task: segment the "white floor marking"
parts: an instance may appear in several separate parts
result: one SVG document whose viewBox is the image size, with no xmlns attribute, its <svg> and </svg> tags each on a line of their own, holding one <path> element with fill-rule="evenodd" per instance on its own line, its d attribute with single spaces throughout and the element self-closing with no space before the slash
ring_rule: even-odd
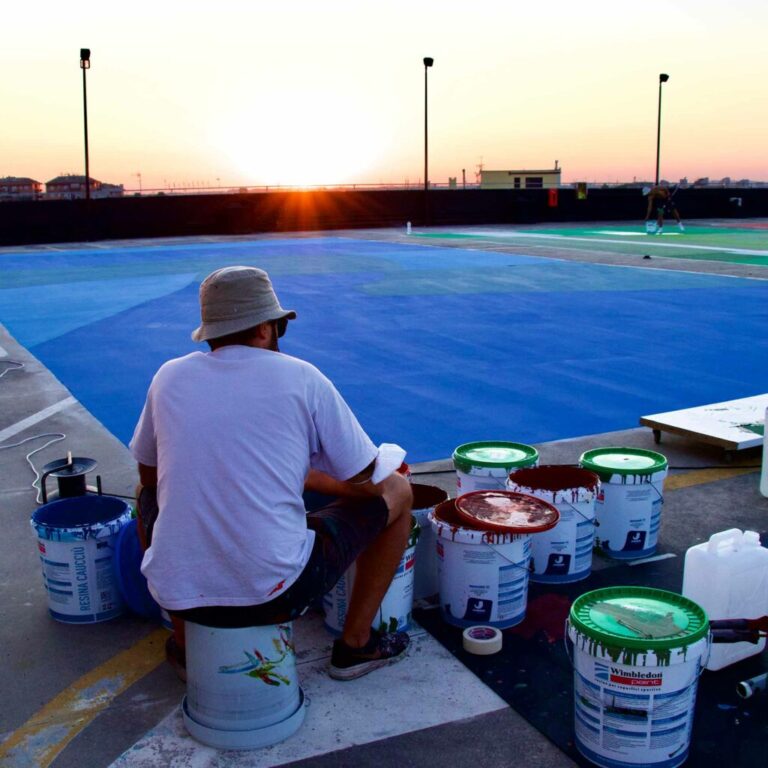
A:
<svg viewBox="0 0 768 768">
<path fill-rule="evenodd" d="M 78 402 L 74 397 L 71 396 L 50 406 L 0 431 L 0 442 L 4 442 L 17 434 Z"/>
<path fill-rule="evenodd" d="M 640 559 L 627 561 L 630 566 L 643 564 L 660 561 L 676 557 L 675 553 L 665 553 Z"/>
<path fill-rule="evenodd" d="M 602 238 L 591 238 L 539 233 L 500 233 L 479 231 L 472 234 L 481 237 L 492 237 L 510 239 L 543 239 L 597 243 L 625 244 L 625 241 Z M 648 240 L 644 244 L 648 247 L 659 247 L 708 251 L 738 255 L 750 255 L 768 257 L 768 251 L 762 250 L 740 249 L 689 244 L 659 242 L 648 235 Z"/>
<path fill-rule="evenodd" d="M 644 231 L 640 232 L 626 231 L 596 230 L 589 233 L 592 234 L 627 237 L 632 237 L 641 238 L 650 236 Z M 661 236 L 663 237 L 678 236 L 682 233 L 678 232 L 663 232 Z"/>
<path fill-rule="evenodd" d="M 331 640 L 319 614 L 309 613 L 295 622 L 298 680 L 310 702 L 305 721 L 296 734 L 280 744 L 249 752 L 227 752 L 226 765 L 231 768 L 276 766 L 303 759 L 506 708 L 507 704 L 486 686 L 418 625 L 411 632 L 411 646 L 408 657 L 400 662 L 353 681 L 339 683 L 329 678 L 327 671 Z M 179 768 L 214 768 L 222 765 L 222 753 L 196 742 L 187 734 L 178 708 L 112 764 L 112 768 L 165 768 L 171 764 Z"/>
</svg>

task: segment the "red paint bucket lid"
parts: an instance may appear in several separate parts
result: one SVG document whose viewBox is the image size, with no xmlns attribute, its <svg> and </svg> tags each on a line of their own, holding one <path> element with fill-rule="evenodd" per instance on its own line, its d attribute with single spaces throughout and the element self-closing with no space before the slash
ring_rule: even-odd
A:
<svg viewBox="0 0 768 768">
<path fill-rule="evenodd" d="M 467 524 L 479 529 L 514 534 L 533 534 L 551 529 L 558 523 L 560 515 L 556 507 L 537 497 L 510 491 L 480 490 L 465 494 L 456 498 L 456 510 L 460 518 Z"/>
</svg>

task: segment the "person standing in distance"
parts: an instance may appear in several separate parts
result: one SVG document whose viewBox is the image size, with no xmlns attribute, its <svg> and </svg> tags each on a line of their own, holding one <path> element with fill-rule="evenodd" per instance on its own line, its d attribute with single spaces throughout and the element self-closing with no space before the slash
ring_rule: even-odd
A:
<svg viewBox="0 0 768 768">
<path fill-rule="evenodd" d="M 648 203 L 646 215 L 644 221 L 648 223 L 655 205 L 657 217 L 656 235 L 661 235 L 663 231 L 664 215 L 671 213 L 675 217 L 680 233 L 685 231 L 680 215 L 673 201 L 673 197 L 677 190 L 677 186 L 672 193 L 668 187 L 657 185 L 656 186 L 643 188 L 643 195 L 648 197 Z"/>
<path fill-rule="evenodd" d="M 407 544 L 411 523 L 412 492 L 407 480 L 395 472 L 373 483 L 379 452 L 333 384 L 314 365 L 280 352 L 279 342 L 296 312 L 282 309 L 267 273 L 254 267 L 234 266 L 213 271 L 200 286 L 201 325 L 191 334 L 194 341 L 207 341 L 211 351 L 200 351 L 166 362 L 154 376 L 131 445 L 143 488 L 156 488 L 158 511 L 142 566 L 151 594 L 173 617 L 215 627 L 243 627 L 287 622 L 299 616 L 315 599 L 329 591 L 352 563 L 357 562 L 356 576 L 342 637 L 334 642 L 329 675 L 346 681 L 403 658 L 410 640 L 405 632 L 381 633 L 370 627 Z M 341 498 L 308 515 L 301 497 L 307 478 L 331 478 L 355 489 L 354 498 Z"/>
</svg>

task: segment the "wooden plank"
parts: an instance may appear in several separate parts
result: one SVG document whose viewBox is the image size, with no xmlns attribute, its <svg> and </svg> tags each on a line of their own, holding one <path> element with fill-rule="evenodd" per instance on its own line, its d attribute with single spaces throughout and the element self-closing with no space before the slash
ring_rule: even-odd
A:
<svg viewBox="0 0 768 768">
<path fill-rule="evenodd" d="M 641 417 L 640 424 L 662 432 L 667 432 L 693 438 L 699 441 L 720 446 L 727 450 L 741 450 L 761 445 L 763 441 L 762 433 L 758 430 L 764 425 L 766 408 L 768 408 L 768 393 L 756 396 Z"/>
</svg>

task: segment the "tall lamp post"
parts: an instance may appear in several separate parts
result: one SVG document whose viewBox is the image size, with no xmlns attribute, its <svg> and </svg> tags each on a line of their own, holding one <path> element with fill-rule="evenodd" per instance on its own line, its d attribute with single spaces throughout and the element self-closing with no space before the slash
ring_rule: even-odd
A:
<svg viewBox="0 0 768 768">
<path fill-rule="evenodd" d="M 434 63 L 434 59 L 430 57 L 423 58 L 424 68 L 424 190 L 427 191 L 429 183 L 428 180 L 428 80 L 427 76 L 428 68 L 432 67 Z"/>
<path fill-rule="evenodd" d="M 655 185 L 659 185 L 660 167 L 660 146 L 661 124 L 662 84 L 669 80 L 669 75 L 662 72 L 659 76 L 658 114 L 657 127 L 657 140 L 656 163 Z"/>
<path fill-rule="evenodd" d="M 86 200 L 90 202 L 90 186 L 89 163 L 88 136 L 87 107 L 86 72 L 90 67 L 90 49 L 82 48 L 80 51 L 80 66 L 83 76 L 83 100 L 84 122 L 85 169 L 85 190 Z"/>
<path fill-rule="evenodd" d="M 434 59 L 430 57 L 424 57 L 423 61 L 424 65 L 424 203 L 425 223 L 429 223 L 428 189 L 429 187 L 428 174 L 428 76 L 427 78 L 428 69 L 434 65 Z"/>
</svg>

